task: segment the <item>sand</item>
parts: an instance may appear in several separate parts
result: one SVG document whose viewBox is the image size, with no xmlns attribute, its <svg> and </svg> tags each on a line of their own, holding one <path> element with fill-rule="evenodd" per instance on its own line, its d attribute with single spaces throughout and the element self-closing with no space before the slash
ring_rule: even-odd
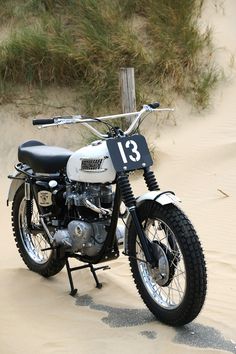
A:
<svg viewBox="0 0 236 354">
<path fill-rule="evenodd" d="M 5 177 L 13 170 L 13 166 L 17 159 L 17 146 L 23 141 L 34 138 L 50 143 L 76 149 L 79 130 L 73 131 L 61 129 L 39 131 L 31 126 L 31 120 L 19 117 L 19 109 L 12 105 L 0 106 L 1 137 L 0 146 L 0 204 L 1 242 L 0 275 L 1 286 L 0 297 L 1 308 L 0 315 L 0 354 L 29 353 L 137 353 L 189 353 L 236 352 L 236 240 L 235 236 L 236 224 L 235 210 L 236 202 L 235 182 L 236 178 L 236 72 L 231 59 L 236 52 L 235 0 L 225 0 L 223 7 L 219 6 L 220 2 L 210 1 L 201 20 L 201 25 L 212 24 L 214 31 L 217 61 L 224 67 L 229 79 L 220 86 L 214 94 L 211 109 L 203 114 L 186 114 L 187 110 L 176 106 L 177 126 L 166 126 L 151 135 L 145 126 L 147 137 L 155 146 L 157 155 L 154 169 L 162 189 L 174 190 L 182 201 L 182 207 L 195 225 L 203 245 L 207 261 L 208 275 L 208 291 L 205 305 L 197 320 L 181 329 L 168 327 L 156 321 L 140 300 L 133 283 L 126 258 L 122 256 L 116 261 L 110 263 L 111 270 L 98 273 L 104 287 L 100 290 L 96 289 L 92 278 L 86 269 L 74 275 L 76 284 L 79 288 L 79 297 L 73 298 L 68 295 L 69 288 L 65 270 L 51 279 L 45 279 L 28 270 L 18 255 L 12 235 L 10 217 L 10 208 L 6 208 L 6 199 L 9 183 Z M 143 185 L 136 179 L 134 183 L 136 192 L 145 191 Z"/>
</svg>

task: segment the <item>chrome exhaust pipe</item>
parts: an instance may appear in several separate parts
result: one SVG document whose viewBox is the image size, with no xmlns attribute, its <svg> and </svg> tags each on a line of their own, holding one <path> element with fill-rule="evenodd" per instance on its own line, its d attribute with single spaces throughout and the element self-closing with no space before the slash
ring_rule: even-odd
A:
<svg viewBox="0 0 236 354">
<path fill-rule="evenodd" d="M 87 199 L 83 199 L 83 202 L 84 206 L 92 210 L 97 213 L 104 215 L 108 215 L 110 216 L 112 215 L 112 211 L 110 209 L 106 209 L 101 207 L 98 207 L 92 203 Z"/>
</svg>

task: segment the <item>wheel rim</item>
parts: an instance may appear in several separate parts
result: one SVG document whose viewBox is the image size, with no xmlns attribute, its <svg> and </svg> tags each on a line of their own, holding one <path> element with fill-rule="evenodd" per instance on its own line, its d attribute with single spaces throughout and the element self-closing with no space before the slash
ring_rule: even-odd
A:
<svg viewBox="0 0 236 354">
<path fill-rule="evenodd" d="M 28 255 L 32 260 L 38 264 L 45 264 L 49 259 L 51 255 L 51 250 L 43 251 L 41 250 L 50 247 L 50 243 L 46 240 L 46 236 L 44 233 L 40 232 L 34 234 L 30 233 L 27 225 L 26 208 L 26 203 L 25 199 L 22 199 L 19 209 L 19 228 L 21 240 L 24 247 Z M 37 208 L 35 203 L 33 200 L 32 205 L 32 212 L 31 223 L 39 226 L 39 216 Z"/>
<path fill-rule="evenodd" d="M 163 264 L 166 265 L 166 274 L 169 274 L 170 268 L 173 274 L 171 276 L 169 284 L 165 286 L 160 286 L 160 281 L 157 280 L 160 276 L 158 267 L 152 269 L 150 265 L 147 262 L 138 239 L 136 241 L 136 247 L 137 263 L 142 280 L 145 287 L 153 300 L 161 307 L 168 310 L 172 310 L 178 307 L 182 302 L 184 298 L 186 290 L 186 271 L 182 253 L 173 232 L 166 223 L 159 219 L 149 220 L 144 226 L 146 235 L 150 241 L 154 241 L 161 246 L 168 256 L 169 262 Z"/>
</svg>

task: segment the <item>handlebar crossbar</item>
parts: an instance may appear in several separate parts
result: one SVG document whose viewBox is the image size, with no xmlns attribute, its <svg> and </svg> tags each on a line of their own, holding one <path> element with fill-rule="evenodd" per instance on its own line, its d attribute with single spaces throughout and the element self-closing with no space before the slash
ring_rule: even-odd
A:
<svg viewBox="0 0 236 354">
<path fill-rule="evenodd" d="M 110 120 L 114 119 L 121 118 L 136 116 L 136 117 L 133 121 L 128 129 L 123 134 L 129 135 L 135 128 L 142 115 L 146 112 L 146 113 L 150 113 L 156 111 L 175 111 L 171 108 L 153 108 L 157 103 L 148 105 L 144 105 L 140 111 L 127 113 L 118 114 L 98 117 L 92 118 L 83 118 L 83 116 L 79 115 L 65 116 L 67 117 L 59 116 L 55 117 L 46 119 L 33 119 L 33 125 L 40 125 L 38 128 L 40 129 L 55 126 L 74 124 L 79 123 L 83 125 L 92 130 L 94 134 L 103 139 L 109 136 L 100 132 L 88 123 L 95 123 L 99 121 Z"/>
</svg>

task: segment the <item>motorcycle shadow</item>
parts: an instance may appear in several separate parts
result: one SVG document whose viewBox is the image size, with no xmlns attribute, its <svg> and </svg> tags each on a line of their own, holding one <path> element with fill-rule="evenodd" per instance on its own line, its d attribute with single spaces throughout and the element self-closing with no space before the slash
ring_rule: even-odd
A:
<svg viewBox="0 0 236 354">
<path fill-rule="evenodd" d="M 107 312 L 107 316 L 102 318 L 103 322 L 113 328 L 128 327 L 140 326 L 141 325 L 148 324 L 152 326 L 149 330 L 141 331 L 139 334 L 147 338 L 152 340 L 156 339 L 158 334 L 156 330 L 150 330 L 156 328 L 155 324 L 159 323 L 162 326 L 169 327 L 163 324 L 162 324 L 151 314 L 149 310 L 141 309 L 118 308 L 100 304 L 96 304 L 90 295 L 84 295 L 80 296 L 78 295 L 75 297 L 77 306 L 87 306 L 91 309 L 103 312 Z M 219 331 L 212 327 L 193 322 L 192 323 L 178 328 L 174 328 L 176 334 L 173 341 L 176 343 L 199 348 L 207 348 L 227 351 L 232 353 L 236 353 L 236 346 L 233 341 L 225 339 Z"/>
<path fill-rule="evenodd" d="M 120 308 L 112 307 L 107 305 L 101 304 L 96 304 L 93 300 L 91 296 L 87 295 L 80 296 L 76 296 L 76 306 L 87 306 L 90 308 L 98 311 L 107 312 L 107 316 L 102 318 L 102 321 L 111 327 L 130 327 L 137 326 L 156 321 L 155 317 L 151 314 L 149 310 L 145 309 L 138 309 Z"/>
</svg>

